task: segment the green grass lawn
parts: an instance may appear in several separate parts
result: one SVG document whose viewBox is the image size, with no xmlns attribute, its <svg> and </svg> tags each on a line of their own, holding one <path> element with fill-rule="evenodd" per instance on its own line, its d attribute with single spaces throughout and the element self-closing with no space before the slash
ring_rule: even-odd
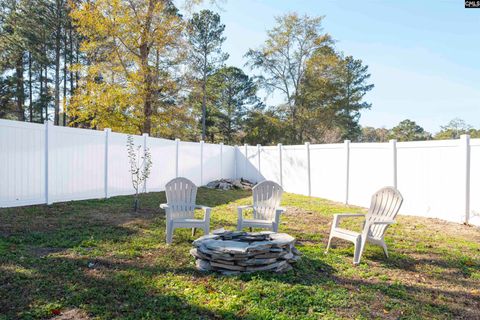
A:
<svg viewBox="0 0 480 320">
<path fill-rule="evenodd" d="M 286 194 L 282 200 L 288 211 L 282 218 L 281 231 L 291 234 L 298 239 L 297 247 L 304 255 L 293 271 L 283 274 L 258 273 L 235 276 L 224 276 L 196 271 L 189 251 L 193 238 L 190 230 L 175 230 L 173 246 L 165 245 L 165 214 L 157 206 L 166 199 L 163 192 L 142 195 L 140 212 L 133 214 L 131 207 L 133 198 L 129 196 L 100 200 L 83 201 L 0 210 L 0 319 L 231 319 L 476 319 L 480 319 L 480 229 L 431 219 L 403 216 L 386 232 L 391 258 L 385 259 L 380 247 L 368 246 L 359 267 L 352 266 L 353 245 L 339 240 L 334 241 L 335 248 L 326 256 L 324 252 L 333 212 L 362 212 L 360 208 L 346 207 L 322 199 Z M 197 203 L 212 206 L 212 228 L 234 229 L 236 222 L 236 205 L 249 203 L 250 192 L 209 190 L 200 188 Z M 352 220 L 347 227 L 358 227 L 358 221 Z"/>
</svg>

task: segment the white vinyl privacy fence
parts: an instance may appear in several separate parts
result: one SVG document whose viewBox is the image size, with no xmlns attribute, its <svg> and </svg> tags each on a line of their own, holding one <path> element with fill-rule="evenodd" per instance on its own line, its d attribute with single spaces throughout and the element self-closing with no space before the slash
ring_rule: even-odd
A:
<svg viewBox="0 0 480 320">
<path fill-rule="evenodd" d="M 358 206 L 369 207 L 372 193 L 385 186 L 396 186 L 405 198 L 401 212 L 405 214 L 437 218 L 460 223 L 466 222 L 480 226 L 480 139 L 471 139 L 465 134 L 460 140 L 423 141 L 419 142 L 397 142 L 393 139 L 388 143 L 352 143 L 348 141 L 337 144 L 305 145 L 257 147 L 247 146 L 237 147 L 236 175 L 257 181 L 266 179 L 278 182 L 288 192 L 324 198 Z"/>
<path fill-rule="evenodd" d="M 101 131 L 55 126 L 50 123 L 39 124 L 5 120 L 0 120 L 0 207 L 7 207 L 85 199 L 106 198 L 111 196 L 133 194 L 133 190 L 126 147 L 128 135 L 111 132 L 109 128 Z M 198 185 L 203 185 L 214 179 L 234 176 L 235 147 L 229 146 L 168 140 L 144 136 L 134 136 L 134 144 L 149 148 L 152 158 L 152 169 L 150 177 L 146 184 L 146 191 L 162 191 L 169 180 L 178 176 L 185 176 Z"/>
<path fill-rule="evenodd" d="M 220 178 L 245 178 L 253 181 L 272 180 L 280 184 L 289 192 L 324 198 L 368 208 L 371 195 L 380 188 L 388 185 L 397 187 L 405 198 L 401 213 L 406 214 L 433 217 L 456 222 L 468 222 L 480 226 L 480 139 L 470 139 L 467 135 L 458 140 L 375 143 L 351 143 L 347 141 L 337 144 L 277 146 L 228 146 L 220 144 L 197 143 L 155 138 L 144 135 L 134 137 L 135 144 L 149 148 L 152 155 L 152 171 L 145 187 L 146 191 L 162 191 L 169 180 L 178 176 L 186 177 L 199 186 Z M 127 134 L 114 133 L 107 129 L 100 131 L 54 126 L 50 123 L 36 124 L 5 120 L 0 120 L 0 207 L 8 207 L 84 199 L 105 198 L 133 193 L 126 149 Z"/>
</svg>

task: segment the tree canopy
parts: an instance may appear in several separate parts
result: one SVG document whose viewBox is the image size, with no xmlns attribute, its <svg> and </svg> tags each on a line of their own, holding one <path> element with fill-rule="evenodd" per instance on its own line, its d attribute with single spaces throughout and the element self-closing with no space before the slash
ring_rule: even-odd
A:
<svg viewBox="0 0 480 320">
<path fill-rule="evenodd" d="M 276 17 L 276 24 L 267 34 L 265 41 L 245 54 L 250 73 L 228 63 L 228 53 L 223 50 L 225 25 L 221 21 L 221 14 L 208 10 L 194 10 L 201 0 L 174 2 L 170 0 L 104 0 L 82 1 L 50 0 L 5 0 L 0 14 L 0 117 L 35 122 L 54 120 L 55 124 L 100 129 L 108 127 L 120 132 L 193 140 L 203 139 L 211 142 L 267 144 L 277 143 L 330 142 L 360 138 L 362 130 L 358 123 L 362 111 L 371 107 L 365 96 L 373 88 L 367 66 L 362 61 L 337 50 L 333 39 L 322 27 L 323 18 L 292 13 Z M 260 98 L 260 93 L 281 93 L 284 101 L 270 106 Z"/>
</svg>

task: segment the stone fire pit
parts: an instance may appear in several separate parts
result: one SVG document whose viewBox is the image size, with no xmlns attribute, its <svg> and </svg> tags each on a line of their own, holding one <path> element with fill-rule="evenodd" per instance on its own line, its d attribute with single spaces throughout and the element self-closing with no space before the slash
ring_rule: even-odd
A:
<svg viewBox="0 0 480 320">
<path fill-rule="evenodd" d="M 276 233 L 268 231 L 258 232 L 226 231 L 222 229 L 213 232 L 213 234 L 203 236 L 193 242 L 194 247 L 190 251 L 191 255 L 196 258 L 196 266 L 198 270 L 205 271 L 215 271 L 225 274 L 234 274 L 261 271 L 286 272 L 292 269 L 291 264 L 295 262 L 299 259 L 301 254 L 294 246 L 295 238 L 285 233 Z"/>
</svg>

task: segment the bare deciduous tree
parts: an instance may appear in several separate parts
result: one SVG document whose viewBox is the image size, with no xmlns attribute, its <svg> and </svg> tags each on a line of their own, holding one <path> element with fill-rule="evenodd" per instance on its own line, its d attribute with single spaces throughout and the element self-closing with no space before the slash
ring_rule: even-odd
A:
<svg viewBox="0 0 480 320">
<path fill-rule="evenodd" d="M 135 145 L 133 139 L 133 135 L 128 135 L 127 140 L 127 149 L 129 160 L 132 185 L 135 190 L 135 194 L 134 209 L 137 213 L 139 206 L 139 188 L 144 185 L 150 174 L 151 167 L 152 163 L 151 158 L 151 154 L 148 148 L 145 148 L 143 151 L 141 145 Z"/>
</svg>

